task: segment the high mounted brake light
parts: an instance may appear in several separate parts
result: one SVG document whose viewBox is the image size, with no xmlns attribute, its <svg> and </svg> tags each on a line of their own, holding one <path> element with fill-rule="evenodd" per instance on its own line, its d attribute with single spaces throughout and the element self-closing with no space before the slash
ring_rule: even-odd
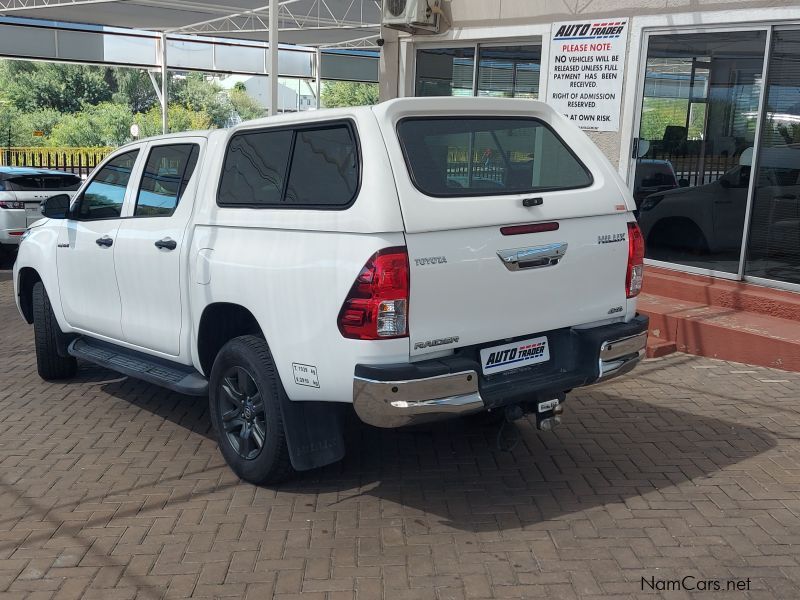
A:
<svg viewBox="0 0 800 600">
<path fill-rule="evenodd" d="M 642 233 L 637 223 L 633 222 L 628 222 L 628 239 L 629 243 L 628 256 L 628 262 L 626 280 L 626 294 L 627 298 L 634 298 L 641 292 L 643 280 L 643 262 L 645 251 L 645 245 Z"/>
<path fill-rule="evenodd" d="M 340 311 L 338 319 L 338 327 L 344 337 L 353 339 L 372 340 L 408 337 L 409 261 L 406 247 L 394 247 L 380 250 L 369 259 L 357 277 Z"/>
</svg>

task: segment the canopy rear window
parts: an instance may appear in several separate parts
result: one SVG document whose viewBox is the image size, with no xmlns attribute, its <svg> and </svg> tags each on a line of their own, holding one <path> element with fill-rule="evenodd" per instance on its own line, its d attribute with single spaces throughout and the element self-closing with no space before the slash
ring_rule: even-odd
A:
<svg viewBox="0 0 800 600">
<path fill-rule="evenodd" d="M 437 118 L 421 117 L 404 119 L 398 125 L 398 134 L 408 168 L 415 186 L 426 195 L 437 197 L 453 197 L 519 194 L 587 187 L 592 184 L 592 177 L 589 171 L 566 144 L 544 122 L 531 118 L 493 118 L 467 117 Z"/>
</svg>

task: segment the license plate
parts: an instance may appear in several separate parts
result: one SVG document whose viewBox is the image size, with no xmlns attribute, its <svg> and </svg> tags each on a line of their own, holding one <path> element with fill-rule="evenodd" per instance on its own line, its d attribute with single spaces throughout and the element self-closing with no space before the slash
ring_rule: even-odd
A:
<svg viewBox="0 0 800 600">
<path fill-rule="evenodd" d="M 537 338 L 529 339 L 498 346 L 482 349 L 480 353 L 483 375 L 490 375 L 548 361 L 550 357 L 547 338 L 543 336 Z"/>
</svg>

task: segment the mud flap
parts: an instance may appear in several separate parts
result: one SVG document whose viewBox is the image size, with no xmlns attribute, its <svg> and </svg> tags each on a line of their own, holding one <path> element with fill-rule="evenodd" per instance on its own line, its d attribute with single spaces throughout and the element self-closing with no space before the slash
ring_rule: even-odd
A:
<svg viewBox="0 0 800 600">
<path fill-rule="evenodd" d="M 328 465 L 340 460 L 346 455 L 342 430 L 342 406 L 337 402 L 299 401 L 291 401 L 284 394 L 281 407 L 290 458 L 293 468 L 298 471 L 304 471 Z"/>
</svg>

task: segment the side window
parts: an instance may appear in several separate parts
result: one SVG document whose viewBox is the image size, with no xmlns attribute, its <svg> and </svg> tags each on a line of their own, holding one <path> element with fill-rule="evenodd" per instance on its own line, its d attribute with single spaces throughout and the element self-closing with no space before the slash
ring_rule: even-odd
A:
<svg viewBox="0 0 800 600">
<path fill-rule="evenodd" d="M 117 156 L 103 166 L 93 178 L 85 190 L 77 206 L 76 217 L 83 220 L 120 217 L 127 187 L 139 150 L 134 150 Z"/>
<path fill-rule="evenodd" d="M 150 152 L 139 187 L 134 214 L 134 216 L 148 217 L 153 216 L 169 216 L 173 213 L 179 202 L 195 169 L 199 153 L 199 146 L 195 144 L 155 146 Z"/>
<path fill-rule="evenodd" d="M 286 204 L 294 204 L 310 206 L 347 206 L 353 199 L 357 189 L 359 176 L 358 154 L 356 144 L 349 127 L 344 124 L 330 127 L 315 129 L 306 129 L 297 131 L 285 200 Z"/>
<path fill-rule="evenodd" d="M 219 205 L 258 206 L 281 204 L 285 175 L 291 149 L 292 130 L 270 131 L 248 132 L 235 135 L 229 145 L 224 162 L 218 196 Z"/>
</svg>

